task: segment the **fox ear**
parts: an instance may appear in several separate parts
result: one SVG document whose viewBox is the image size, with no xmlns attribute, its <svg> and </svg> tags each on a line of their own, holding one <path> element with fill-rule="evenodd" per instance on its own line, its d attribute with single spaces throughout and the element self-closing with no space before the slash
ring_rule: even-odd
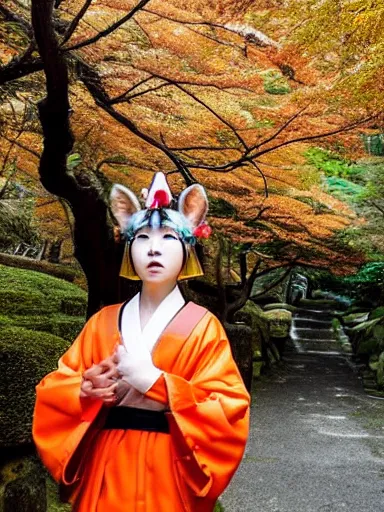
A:
<svg viewBox="0 0 384 512">
<path fill-rule="evenodd" d="M 111 191 L 110 196 L 110 203 L 112 212 L 120 227 L 122 233 L 127 227 L 130 219 L 132 215 L 141 209 L 140 204 L 135 194 L 129 189 L 119 184 L 114 184 Z"/>
<path fill-rule="evenodd" d="M 183 214 L 191 223 L 194 229 L 196 227 L 204 221 L 208 211 L 208 199 L 204 188 L 199 184 L 193 184 L 183 191 L 180 195 L 178 204 L 179 212 Z"/>
</svg>

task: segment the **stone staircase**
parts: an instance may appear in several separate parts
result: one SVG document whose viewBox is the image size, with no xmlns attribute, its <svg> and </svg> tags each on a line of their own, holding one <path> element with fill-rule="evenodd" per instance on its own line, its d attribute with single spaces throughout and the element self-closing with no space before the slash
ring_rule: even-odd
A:
<svg viewBox="0 0 384 512">
<path fill-rule="evenodd" d="M 303 299 L 297 304 L 297 310 L 294 314 L 290 331 L 291 347 L 295 352 L 304 353 L 325 353 L 332 355 L 344 353 L 340 340 L 344 341 L 343 347 L 348 339 L 340 326 L 336 334 L 331 323 L 337 310 L 338 304 L 334 301 Z"/>
</svg>

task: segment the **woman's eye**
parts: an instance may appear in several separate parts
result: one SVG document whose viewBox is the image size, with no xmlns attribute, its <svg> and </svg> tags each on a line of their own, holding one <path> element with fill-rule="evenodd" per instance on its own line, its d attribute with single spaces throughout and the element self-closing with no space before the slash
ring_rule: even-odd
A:
<svg viewBox="0 0 384 512">
<path fill-rule="evenodd" d="M 163 238 L 166 239 L 170 239 L 177 240 L 177 237 L 175 235 L 168 233 L 166 234 L 164 234 Z"/>
<path fill-rule="evenodd" d="M 149 238 L 147 234 L 140 234 L 135 237 L 138 239 L 147 239 Z"/>
</svg>

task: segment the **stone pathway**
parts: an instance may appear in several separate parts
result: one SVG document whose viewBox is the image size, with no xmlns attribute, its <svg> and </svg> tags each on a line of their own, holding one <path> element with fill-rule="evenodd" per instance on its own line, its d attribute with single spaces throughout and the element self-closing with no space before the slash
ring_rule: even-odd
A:
<svg viewBox="0 0 384 512">
<path fill-rule="evenodd" d="M 244 459 L 233 480 L 221 499 L 225 512 L 384 512 L 384 402 L 367 397 L 356 374 L 343 356 L 314 353 L 288 353 L 282 366 L 275 370 L 273 375 L 256 383 L 251 414 L 251 432 Z"/>
</svg>

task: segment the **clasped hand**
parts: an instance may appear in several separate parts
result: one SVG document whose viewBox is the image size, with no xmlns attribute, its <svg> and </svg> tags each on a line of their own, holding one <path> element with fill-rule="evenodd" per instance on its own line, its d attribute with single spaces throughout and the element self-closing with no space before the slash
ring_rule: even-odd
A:
<svg viewBox="0 0 384 512">
<path fill-rule="evenodd" d="M 102 400 L 106 403 L 115 403 L 115 395 L 118 384 L 118 380 L 120 376 L 116 366 L 118 362 L 116 352 L 113 355 L 94 365 L 83 373 L 83 379 L 81 384 L 80 393 L 81 398 L 89 397 L 94 398 L 98 398 Z"/>
<path fill-rule="evenodd" d="M 94 365 L 83 373 L 83 380 L 81 385 L 80 398 L 91 397 L 100 399 L 107 404 L 113 404 L 122 399 L 126 392 L 132 387 L 144 394 L 153 384 L 161 374 L 161 371 L 154 366 L 152 360 L 149 350 L 144 346 L 135 346 L 127 350 L 124 345 L 119 345 L 112 356 L 105 359 L 98 364 Z"/>
</svg>

